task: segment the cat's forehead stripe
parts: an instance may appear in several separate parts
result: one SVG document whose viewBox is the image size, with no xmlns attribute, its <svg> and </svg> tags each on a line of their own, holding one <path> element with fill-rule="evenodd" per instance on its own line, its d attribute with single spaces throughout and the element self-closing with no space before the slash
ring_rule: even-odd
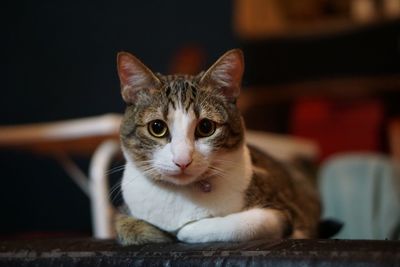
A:
<svg viewBox="0 0 400 267">
<path fill-rule="evenodd" d="M 166 76 L 164 80 L 165 84 L 165 94 L 167 98 L 167 106 L 171 105 L 174 110 L 180 107 L 188 113 L 189 109 L 193 104 L 197 95 L 197 89 L 198 85 L 195 77 L 187 75 L 169 75 L 171 76 Z"/>
</svg>

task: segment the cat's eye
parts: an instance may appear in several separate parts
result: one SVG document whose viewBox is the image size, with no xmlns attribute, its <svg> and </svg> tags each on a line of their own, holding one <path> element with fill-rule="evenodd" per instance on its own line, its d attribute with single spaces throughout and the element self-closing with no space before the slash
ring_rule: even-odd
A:
<svg viewBox="0 0 400 267">
<path fill-rule="evenodd" d="M 208 119 L 201 119 L 196 128 L 196 136 L 201 137 L 206 137 L 210 136 L 215 133 L 216 127 L 216 123 Z"/>
<path fill-rule="evenodd" d="M 160 138 L 165 137 L 168 132 L 168 128 L 165 122 L 161 120 L 153 120 L 155 121 L 151 121 L 148 125 L 148 129 L 149 133 L 155 137 Z"/>
</svg>

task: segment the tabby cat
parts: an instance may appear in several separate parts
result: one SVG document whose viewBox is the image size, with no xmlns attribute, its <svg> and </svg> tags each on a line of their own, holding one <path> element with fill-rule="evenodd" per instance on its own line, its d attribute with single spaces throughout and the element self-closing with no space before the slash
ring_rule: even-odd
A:
<svg viewBox="0 0 400 267">
<path fill-rule="evenodd" d="M 127 213 L 116 218 L 116 230 L 120 242 L 125 245 L 178 240 L 190 243 L 220 241 L 244 241 L 256 239 L 303 238 L 315 237 L 319 218 L 319 202 L 315 192 L 303 176 L 293 174 L 280 163 L 256 149 L 246 144 L 244 123 L 236 105 L 236 100 L 239 96 L 244 64 L 242 51 L 235 49 L 227 52 L 206 71 L 195 76 L 185 75 L 163 75 L 153 72 L 134 56 L 126 52 L 119 53 L 117 62 L 122 96 L 127 105 L 120 131 L 121 144 L 126 163 L 121 185 L 122 193 Z"/>
</svg>

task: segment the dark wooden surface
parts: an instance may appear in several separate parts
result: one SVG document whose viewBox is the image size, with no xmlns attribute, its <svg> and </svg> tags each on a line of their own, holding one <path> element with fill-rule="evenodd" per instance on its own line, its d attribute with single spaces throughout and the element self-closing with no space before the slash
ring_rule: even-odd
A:
<svg viewBox="0 0 400 267">
<path fill-rule="evenodd" d="M 285 240 L 272 242 L 263 240 L 241 243 L 223 243 L 189 244 L 176 243 L 168 244 L 152 244 L 140 246 L 133 246 L 123 247 L 111 240 L 77 239 L 48 239 L 50 240 L 8 241 L 0 241 L 0 266 L 346 266 L 400 266 L 400 241 L 321 240 Z"/>
</svg>

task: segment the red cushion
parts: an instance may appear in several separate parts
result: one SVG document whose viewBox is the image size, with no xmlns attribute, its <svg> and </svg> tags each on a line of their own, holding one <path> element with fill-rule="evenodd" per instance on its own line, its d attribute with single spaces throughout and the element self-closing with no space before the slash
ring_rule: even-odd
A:
<svg viewBox="0 0 400 267">
<path fill-rule="evenodd" d="M 383 104 L 378 99 L 348 100 L 336 100 L 321 98 L 305 98 L 297 101 L 293 108 L 291 119 L 291 124 L 292 134 L 297 136 L 309 138 L 316 141 L 320 145 L 321 153 L 321 159 L 324 159 L 333 153 L 349 151 L 379 151 L 381 147 L 381 132 L 384 116 L 384 111 Z"/>
</svg>

